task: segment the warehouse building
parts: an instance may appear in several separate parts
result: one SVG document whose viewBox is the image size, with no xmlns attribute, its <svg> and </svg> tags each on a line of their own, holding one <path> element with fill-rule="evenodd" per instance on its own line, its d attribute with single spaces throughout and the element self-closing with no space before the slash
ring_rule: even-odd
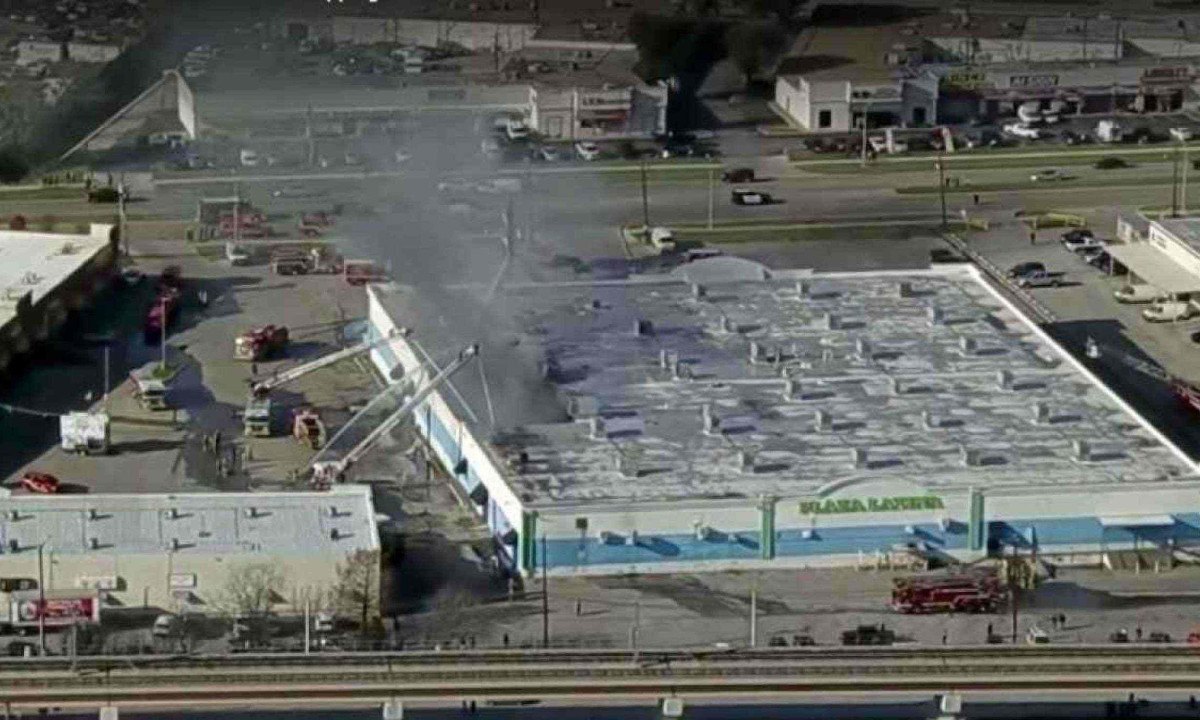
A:
<svg viewBox="0 0 1200 720">
<path fill-rule="evenodd" d="M 317 598 L 335 585 L 338 566 L 357 551 L 378 551 L 379 540 L 370 492 L 366 486 L 340 486 L 330 493 L 250 493 L 24 496 L 0 497 L 0 619 L 10 616 L 12 593 L 36 589 L 39 576 L 50 598 L 96 597 L 102 610 L 145 607 L 174 611 L 221 612 L 230 574 L 248 565 L 267 563 L 282 570 L 286 583 L 269 589 L 279 610 L 298 609 L 306 597 Z M 372 575 L 378 593 L 378 572 Z"/>
<path fill-rule="evenodd" d="M 485 310 L 457 296 L 424 297 L 412 289 L 381 285 L 370 288 L 370 331 L 380 337 L 401 325 L 414 331 L 372 355 L 381 372 L 420 375 L 468 341 L 482 341 L 478 372 L 462 372 L 416 413 L 415 420 L 461 491 L 489 525 L 500 556 L 517 572 L 567 574 L 633 573 L 920 562 L 948 558 L 971 560 L 1015 547 L 1055 562 L 1108 563 L 1129 551 L 1148 551 L 1166 561 L 1200 540 L 1200 477 L 1193 462 L 968 267 L 922 271 L 827 274 L 770 271 L 747 261 L 716 259 L 684 266 L 734 281 L 652 278 L 511 288 Z"/>
<path fill-rule="evenodd" d="M 89 234 L 77 234 L 8 230 L 0 230 L 0 365 L 0 371 L 8 366 L 15 357 L 29 350 L 33 344 L 48 339 L 67 318 L 69 313 L 82 307 L 111 280 L 116 261 L 118 239 L 113 225 L 92 223 Z"/>
</svg>

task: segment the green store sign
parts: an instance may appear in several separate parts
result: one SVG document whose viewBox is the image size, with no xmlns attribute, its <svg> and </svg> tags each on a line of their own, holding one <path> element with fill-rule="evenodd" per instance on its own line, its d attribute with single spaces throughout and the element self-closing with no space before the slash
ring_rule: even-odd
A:
<svg viewBox="0 0 1200 720">
<path fill-rule="evenodd" d="M 831 499 L 800 502 L 800 514 L 834 514 L 936 510 L 945 509 L 941 497 L 929 495 L 927 496 L 913 496 Z"/>
</svg>

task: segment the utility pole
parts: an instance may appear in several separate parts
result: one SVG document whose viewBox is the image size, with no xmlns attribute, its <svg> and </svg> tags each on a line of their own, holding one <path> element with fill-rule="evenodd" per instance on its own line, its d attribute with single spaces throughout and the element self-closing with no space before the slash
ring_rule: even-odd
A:
<svg viewBox="0 0 1200 720">
<path fill-rule="evenodd" d="M 948 229 L 945 168 L 943 155 L 939 152 L 935 163 L 937 168 L 941 211 L 941 225 L 943 232 Z"/>
<path fill-rule="evenodd" d="M 864 168 L 868 163 L 868 129 L 869 105 L 864 109 L 861 121 L 861 163 Z"/>
<path fill-rule="evenodd" d="M 123 179 L 118 184 L 118 237 L 123 255 L 128 258 L 130 254 L 129 243 L 127 235 L 126 212 L 125 207 L 127 192 L 124 184 Z"/>
<path fill-rule="evenodd" d="M 160 308 L 160 369 L 165 370 L 167 363 L 167 354 L 166 350 L 167 346 L 166 340 L 167 336 L 167 329 L 168 321 L 166 296 L 159 298 Z"/>
<path fill-rule="evenodd" d="M 1185 143 L 1181 143 L 1182 158 L 1181 173 L 1181 179 L 1180 202 L 1181 214 L 1187 215 L 1187 195 L 1188 157 L 1188 149 Z"/>
<path fill-rule="evenodd" d="M 648 182 L 646 161 L 642 159 L 640 168 L 641 170 L 641 187 L 644 227 L 648 234 L 650 229 L 650 224 L 648 200 Z"/>
<path fill-rule="evenodd" d="M 547 568 L 548 564 L 547 547 L 547 539 L 544 533 L 541 538 L 542 560 L 541 564 L 543 589 L 542 598 L 542 627 L 543 637 L 542 642 L 543 648 L 549 648 L 549 612 Z"/>
<path fill-rule="evenodd" d="M 754 577 L 750 591 L 750 609 L 749 646 L 752 648 L 757 646 L 757 606 L 758 580 L 757 576 Z"/>
<path fill-rule="evenodd" d="M 714 225 L 715 197 L 715 170 L 710 168 L 708 175 L 708 212 L 707 216 L 708 220 L 707 225 L 708 229 L 713 229 Z"/>
<path fill-rule="evenodd" d="M 1011 639 L 1014 646 L 1018 643 L 1018 596 L 1017 559 L 1018 559 L 1016 546 L 1014 545 L 1010 564 L 1008 581 L 1010 589 L 1010 598 L 1012 617 L 1012 626 Z"/>
<path fill-rule="evenodd" d="M 46 652 L 45 629 L 45 607 L 46 603 L 44 563 L 43 562 L 44 542 L 38 545 L 38 585 L 39 593 L 38 626 L 40 654 L 44 656 Z"/>
<path fill-rule="evenodd" d="M 304 603 L 304 655 L 310 654 L 311 646 L 311 603 L 310 598 L 306 596 Z"/>
<path fill-rule="evenodd" d="M 106 342 L 104 346 L 104 374 L 103 397 L 103 402 L 104 412 L 107 414 L 110 408 L 110 394 L 109 390 L 110 384 L 110 345 Z"/>
<path fill-rule="evenodd" d="M 1180 157 L 1178 145 L 1176 146 L 1172 161 L 1172 171 L 1173 169 L 1172 183 L 1171 217 L 1178 217 L 1179 213 L 1179 163 Z"/>
<path fill-rule="evenodd" d="M 234 224 L 233 235 L 233 240 L 235 244 L 240 243 L 240 185 L 235 182 L 234 193 L 233 224 Z"/>
</svg>

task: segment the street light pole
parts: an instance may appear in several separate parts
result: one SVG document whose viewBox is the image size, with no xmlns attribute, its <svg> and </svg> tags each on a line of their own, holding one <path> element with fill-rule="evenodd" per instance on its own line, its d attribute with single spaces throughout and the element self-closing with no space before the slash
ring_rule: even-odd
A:
<svg viewBox="0 0 1200 720">
<path fill-rule="evenodd" d="M 715 195 L 715 170 L 710 168 L 708 178 L 708 212 L 707 216 L 708 220 L 707 225 L 708 229 L 713 229 L 714 225 Z"/>
<path fill-rule="evenodd" d="M 1179 173 L 1180 155 L 1178 146 L 1177 145 L 1173 157 L 1172 195 L 1171 208 L 1171 217 L 1178 217 L 1179 213 L 1179 182 L 1180 178 Z"/>
<path fill-rule="evenodd" d="M 1180 198 L 1181 214 L 1187 216 L 1187 188 L 1188 164 L 1188 149 L 1185 143 L 1181 143 L 1182 158 L 1181 173 L 1181 183 Z"/>
<path fill-rule="evenodd" d="M 649 234 L 650 224 L 648 201 L 648 187 L 647 168 L 646 161 L 642 160 L 640 168 L 641 170 L 641 188 L 643 211 L 644 228 Z"/>
<path fill-rule="evenodd" d="M 943 232 L 948 229 L 945 168 L 943 155 L 939 152 L 935 163 L 937 168 L 941 211 L 941 225 Z"/>
<path fill-rule="evenodd" d="M 160 298 L 160 368 L 165 370 L 167 363 L 166 343 L 168 319 L 167 314 L 167 298 L 164 296 Z"/>
<path fill-rule="evenodd" d="M 542 552 L 542 563 L 541 561 L 543 591 L 542 596 L 542 625 L 543 637 L 542 642 L 543 648 L 549 648 L 549 620 L 548 616 L 549 612 L 547 568 L 548 564 L 547 547 L 547 539 L 544 533 L 541 540 Z"/>
<path fill-rule="evenodd" d="M 45 627 L 45 607 L 46 603 L 45 586 L 45 578 L 43 557 L 44 549 L 44 542 L 38 545 L 38 585 L 39 593 L 38 626 L 40 654 L 44 656 L 46 652 Z"/>
</svg>

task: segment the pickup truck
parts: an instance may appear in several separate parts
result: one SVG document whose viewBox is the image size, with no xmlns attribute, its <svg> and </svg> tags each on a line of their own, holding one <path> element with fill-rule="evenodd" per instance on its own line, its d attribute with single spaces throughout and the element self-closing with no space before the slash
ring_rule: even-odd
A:
<svg viewBox="0 0 1200 720">
<path fill-rule="evenodd" d="M 1062 272 L 1051 272 L 1044 270 L 1036 270 L 1017 277 L 1015 281 L 1018 286 L 1022 288 L 1043 287 L 1061 287 L 1063 274 Z"/>
<path fill-rule="evenodd" d="M 1193 315 L 1195 310 L 1191 303 L 1182 301 L 1166 301 L 1156 303 L 1143 310 L 1142 314 L 1144 319 L 1150 322 L 1173 322 L 1187 319 Z"/>
</svg>

